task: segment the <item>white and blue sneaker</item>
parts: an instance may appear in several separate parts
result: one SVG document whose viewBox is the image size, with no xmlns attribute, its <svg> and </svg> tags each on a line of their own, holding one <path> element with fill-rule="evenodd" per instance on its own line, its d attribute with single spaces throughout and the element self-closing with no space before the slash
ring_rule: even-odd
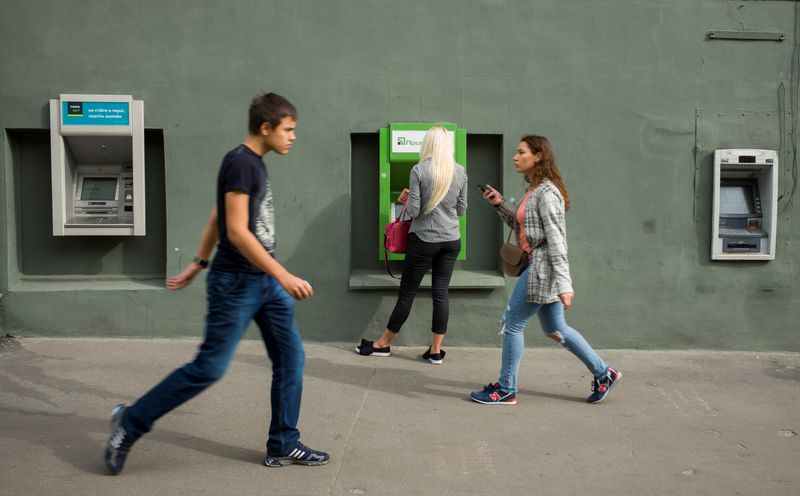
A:
<svg viewBox="0 0 800 496">
<path fill-rule="evenodd" d="M 280 467 L 288 465 L 295 464 L 310 466 L 315 466 L 327 464 L 330 458 L 327 453 L 311 449 L 298 441 L 293 448 L 283 455 L 277 455 L 268 453 L 263 463 L 268 467 Z"/>
<path fill-rule="evenodd" d="M 122 421 L 126 408 L 124 405 L 120 404 L 113 409 L 111 419 L 111 432 L 107 441 L 104 456 L 106 466 L 113 475 L 118 475 L 123 469 L 126 458 L 132 446 L 136 439 L 132 438 L 126 431 L 122 425 Z"/>
</svg>

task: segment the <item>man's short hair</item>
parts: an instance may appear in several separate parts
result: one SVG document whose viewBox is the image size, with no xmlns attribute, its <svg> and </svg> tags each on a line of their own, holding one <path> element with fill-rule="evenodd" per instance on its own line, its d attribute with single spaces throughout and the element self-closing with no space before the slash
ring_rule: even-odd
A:
<svg viewBox="0 0 800 496">
<path fill-rule="evenodd" d="M 283 118 L 289 116 L 297 119 L 297 111 L 294 105 L 285 98 L 275 93 L 263 93 L 253 98 L 249 110 L 249 122 L 248 129 L 250 134 L 258 134 L 260 128 L 263 122 L 269 124 L 272 129 L 276 128 Z"/>
</svg>

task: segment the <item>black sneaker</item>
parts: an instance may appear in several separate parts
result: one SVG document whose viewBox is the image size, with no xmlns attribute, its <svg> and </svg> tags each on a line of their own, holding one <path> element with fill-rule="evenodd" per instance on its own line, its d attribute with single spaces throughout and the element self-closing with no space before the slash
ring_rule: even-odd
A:
<svg viewBox="0 0 800 496">
<path fill-rule="evenodd" d="M 605 374 L 599 378 L 592 379 L 592 394 L 587 398 L 587 402 L 592 403 L 599 403 L 605 398 L 613 387 L 622 377 L 622 373 L 610 367 Z"/>
<path fill-rule="evenodd" d="M 390 356 L 390 347 L 380 348 L 376 348 L 373 346 L 373 342 L 362 338 L 360 345 L 355 348 L 355 351 L 359 354 L 363 356 L 371 356 L 386 357 Z"/>
<path fill-rule="evenodd" d="M 111 432 L 105 448 L 104 458 L 108 470 L 114 475 L 121 473 L 127 456 L 135 439 L 128 435 L 121 424 L 126 407 L 121 404 L 113 408 L 111 419 Z"/>
<path fill-rule="evenodd" d="M 429 347 L 427 351 L 423 353 L 422 358 L 428 361 L 433 364 L 442 364 L 444 358 L 446 354 L 445 350 L 441 349 L 439 353 L 434 354 L 430 353 L 432 347 Z"/>
<path fill-rule="evenodd" d="M 483 404 L 499 404 L 516 405 L 516 397 L 515 393 L 503 391 L 498 383 L 486 385 L 481 391 L 475 391 L 470 394 L 470 398 L 474 401 Z"/>
<path fill-rule="evenodd" d="M 313 466 L 323 465 L 329 462 L 329 456 L 327 453 L 311 449 L 307 447 L 298 441 L 295 446 L 284 455 L 275 455 L 268 453 L 263 462 L 265 466 L 274 468 L 294 464 Z"/>
</svg>

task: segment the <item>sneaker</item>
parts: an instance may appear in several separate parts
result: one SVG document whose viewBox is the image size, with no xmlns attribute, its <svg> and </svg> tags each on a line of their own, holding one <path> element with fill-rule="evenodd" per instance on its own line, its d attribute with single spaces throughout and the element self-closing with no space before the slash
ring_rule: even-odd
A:
<svg viewBox="0 0 800 496">
<path fill-rule="evenodd" d="M 434 354 L 430 353 L 431 347 L 429 347 L 427 351 L 422 355 L 422 359 L 427 360 L 433 364 L 442 364 L 444 358 L 446 354 L 445 350 L 441 349 L 439 353 Z"/>
<path fill-rule="evenodd" d="M 587 402 L 592 403 L 599 403 L 605 398 L 613 387 L 622 377 L 622 373 L 610 367 L 605 374 L 599 378 L 592 379 L 592 394 L 587 398 Z"/>
<path fill-rule="evenodd" d="M 122 420 L 126 407 L 120 404 L 113 409 L 111 419 L 111 432 L 106 445 L 104 456 L 105 462 L 108 469 L 114 476 L 118 474 L 122 471 L 127 456 L 135 439 L 128 435 L 122 425 Z"/>
<path fill-rule="evenodd" d="M 284 455 L 273 455 L 268 452 L 266 457 L 263 462 L 266 467 L 280 467 L 293 464 L 312 466 L 323 465 L 329 462 L 329 456 L 327 453 L 311 449 L 307 447 L 298 441 L 292 450 Z"/>
<path fill-rule="evenodd" d="M 386 357 L 390 356 L 390 347 L 380 348 L 376 348 L 373 346 L 373 342 L 362 338 L 360 345 L 355 348 L 355 351 L 359 354 L 363 356 L 371 356 Z"/>
<path fill-rule="evenodd" d="M 512 405 L 516 404 L 516 393 L 503 391 L 498 383 L 486 385 L 481 391 L 475 391 L 470 394 L 470 398 L 474 401 L 483 404 L 505 404 Z"/>
</svg>

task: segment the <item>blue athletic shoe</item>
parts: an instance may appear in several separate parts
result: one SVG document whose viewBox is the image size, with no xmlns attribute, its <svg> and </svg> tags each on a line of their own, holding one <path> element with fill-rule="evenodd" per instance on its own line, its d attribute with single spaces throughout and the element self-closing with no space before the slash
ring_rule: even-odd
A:
<svg viewBox="0 0 800 496">
<path fill-rule="evenodd" d="M 111 432 L 107 442 L 104 455 L 105 463 L 109 471 L 114 475 L 121 473 L 128 454 L 135 439 L 128 435 L 122 425 L 123 416 L 126 409 L 124 405 L 120 404 L 115 407 L 112 412 L 111 423 Z"/>
<path fill-rule="evenodd" d="M 268 452 L 266 457 L 263 462 L 266 467 L 280 467 L 293 464 L 312 466 L 324 465 L 328 462 L 330 457 L 327 453 L 311 449 L 307 447 L 298 441 L 293 448 L 283 455 L 275 455 Z"/>
<path fill-rule="evenodd" d="M 503 404 L 512 405 L 516 404 L 516 400 L 515 393 L 503 391 L 498 383 L 486 385 L 481 391 L 475 391 L 470 394 L 470 398 L 474 401 L 483 404 Z"/>
<path fill-rule="evenodd" d="M 587 398 L 587 402 L 592 403 L 599 403 L 605 398 L 613 387 L 622 377 L 622 373 L 610 367 L 605 374 L 599 378 L 592 379 L 592 394 Z"/>
</svg>

